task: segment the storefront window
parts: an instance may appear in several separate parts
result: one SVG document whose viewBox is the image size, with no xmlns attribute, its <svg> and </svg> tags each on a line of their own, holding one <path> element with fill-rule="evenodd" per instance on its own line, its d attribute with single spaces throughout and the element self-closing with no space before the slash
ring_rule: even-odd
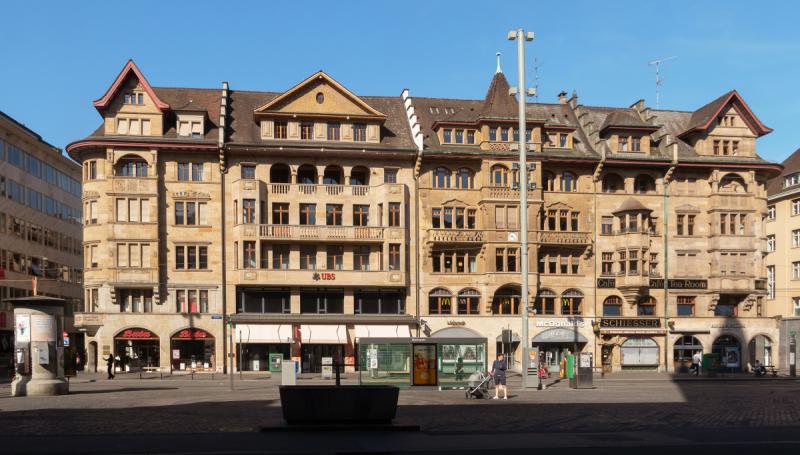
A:
<svg viewBox="0 0 800 455">
<path fill-rule="evenodd" d="M 141 328 L 128 328 L 117 334 L 114 339 L 114 356 L 116 360 L 115 367 L 117 371 L 138 371 L 145 367 L 158 367 L 160 360 L 159 338 L 152 331 Z"/>
<path fill-rule="evenodd" d="M 283 313 L 285 314 L 290 312 L 290 293 L 289 289 L 281 288 L 270 288 L 260 289 L 240 289 L 237 301 L 237 313 Z"/>
<path fill-rule="evenodd" d="M 191 370 L 195 371 L 210 370 L 214 370 L 214 357 L 215 343 L 214 337 L 204 330 L 193 328 L 188 328 L 179 331 L 172 336 L 170 349 L 172 370 Z"/>
<path fill-rule="evenodd" d="M 321 290 L 314 292 L 301 292 L 300 297 L 301 308 L 300 309 L 301 313 L 309 313 L 324 314 L 335 313 L 342 314 L 344 309 L 344 294 L 343 290 Z"/>
</svg>

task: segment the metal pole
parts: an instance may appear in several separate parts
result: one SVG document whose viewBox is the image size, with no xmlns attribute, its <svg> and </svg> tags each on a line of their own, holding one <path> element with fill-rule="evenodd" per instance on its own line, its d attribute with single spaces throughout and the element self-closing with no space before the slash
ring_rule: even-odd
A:
<svg viewBox="0 0 800 455">
<path fill-rule="evenodd" d="M 522 355 L 522 383 L 523 389 L 528 387 L 529 350 L 528 315 L 529 298 L 528 297 L 528 213 L 527 200 L 528 182 L 526 132 L 526 101 L 524 55 L 524 46 L 526 38 L 523 29 L 519 28 L 516 33 L 518 60 L 518 102 L 519 156 L 520 212 L 520 241 L 521 263 L 520 267 L 521 279 L 521 305 L 522 342 L 523 346 Z"/>
<path fill-rule="evenodd" d="M 233 323 L 229 318 L 228 324 L 229 330 L 229 336 L 230 352 L 228 352 L 230 369 L 229 373 L 230 381 L 230 390 L 233 391 L 234 389 L 234 348 Z"/>
<path fill-rule="evenodd" d="M 668 226 L 668 213 L 669 215 L 668 204 L 669 200 L 668 195 L 670 182 L 666 177 L 664 180 L 663 214 L 664 244 L 664 276 L 663 280 L 664 298 L 664 348 L 664 364 L 665 372 L 669 371 L 668 359 L 669 357 L 669 341 L 670 337 L 669 330 L 669 313 L 668 315 L 669 301 L 668 270 L 669 255 L 668 240 L 669 235 Z"/>
</svg>

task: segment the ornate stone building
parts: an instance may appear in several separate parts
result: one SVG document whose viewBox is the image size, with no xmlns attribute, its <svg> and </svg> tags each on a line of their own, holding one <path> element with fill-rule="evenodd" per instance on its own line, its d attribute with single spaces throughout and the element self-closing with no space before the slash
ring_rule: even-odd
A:
<svg viewBox="0 0 800 455">
<path fill-rule="evenodd" d="M 554 372 L 566 350 L 592 351 L 607 370 L 683 368 L 693 351 L 718 352 L 733 370 L 773 354 L 762 347 L 778 343 L 778 326 L 767 302 L 765 257 L 766 181 L 781 168 L 757 157 L 755 139 L 769 132 L 734 90 L 692 112 L 653 110 L 640 101 L 623 108 L 585 106 L 563 92 L 556 103 L 528 103 L 526 132 L 517 131 L 517 103 L 502 72 L 496 72 L 484 99 L 464 100 L 412 97 L 407 90 L 397 97 L 359 97 L 320 71 L 283 93 L 219 89 L 153 88 L 130 61 L 103 97 L 94 103 L 105 121 L 92 135 L 67 147 L 73 157 L 83 163 L 87 306 L 78 319 L 97 355 L 124 354 L 131 366 L 223 370 L 222 360 L 228 350 L 235 350 L 238 370 L 266 370 L 272 353 L 301 360 L 303 371 L 318 372 L 322 358 L 340 353 L 349 369 L 358 366 L 358 338 L 407 338 L 451 333 L 489 339 L 488 356 L 507 350 L 519 369 L 519 344 L 526 341 L 539 348 Z M 520 340 L 519 199 L 521 189 L 529 192 L 530 340 Z M 530 188 L 519 189 L 516 143 L 519 133 L 528 136 Z M 511 344 L 500 343 L 503 329 L 512 331 Z"/>
</svg>

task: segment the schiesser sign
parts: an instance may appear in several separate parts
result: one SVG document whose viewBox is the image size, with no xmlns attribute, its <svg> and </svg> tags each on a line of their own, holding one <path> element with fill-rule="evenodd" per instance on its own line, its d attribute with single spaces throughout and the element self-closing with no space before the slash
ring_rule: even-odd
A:
<svg viewBox="0 0 800 455">
<path fill-rule="evenodd" d="M 642 319 L 620 318 L 603 318 L 600 322 L 600 328 L 616 329 L 620 328 L 625 329 L 647 329 L 660 328 L 660 319 L 652 318 Z"/>
</svg>

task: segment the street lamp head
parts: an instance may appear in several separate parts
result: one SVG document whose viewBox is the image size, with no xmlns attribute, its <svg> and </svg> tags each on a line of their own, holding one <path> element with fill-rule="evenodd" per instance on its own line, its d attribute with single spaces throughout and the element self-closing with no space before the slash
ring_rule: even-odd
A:
<svg viewBox="0 0 800 455">
<path fill-rule="evenodd" d="M 534 37 L 534 32 L 528 31 L 530 32 L 526 32 L 525 36 L 525 40 L 528 41 L 533 41 Z"/>
<path fill-rule="evenodd" d="M 514 96 L 517 95 L 518 91 L 517 87 L 510 87 L 508 93 L 510 96 Z"/>
<path fill-rule="evenodd" d="M 532 97 L 534 97 L 536 94 L 536 89 L 532 87 L 529 87 L 527 90 L 527 96 Z"/>
<path fill-rule="evenodd" d="M 509 31 L 507 36 L 508 40 L 512 41 L 516 39 L 517 31 L 513 30 L 511 31 Z"/>
</svg>

